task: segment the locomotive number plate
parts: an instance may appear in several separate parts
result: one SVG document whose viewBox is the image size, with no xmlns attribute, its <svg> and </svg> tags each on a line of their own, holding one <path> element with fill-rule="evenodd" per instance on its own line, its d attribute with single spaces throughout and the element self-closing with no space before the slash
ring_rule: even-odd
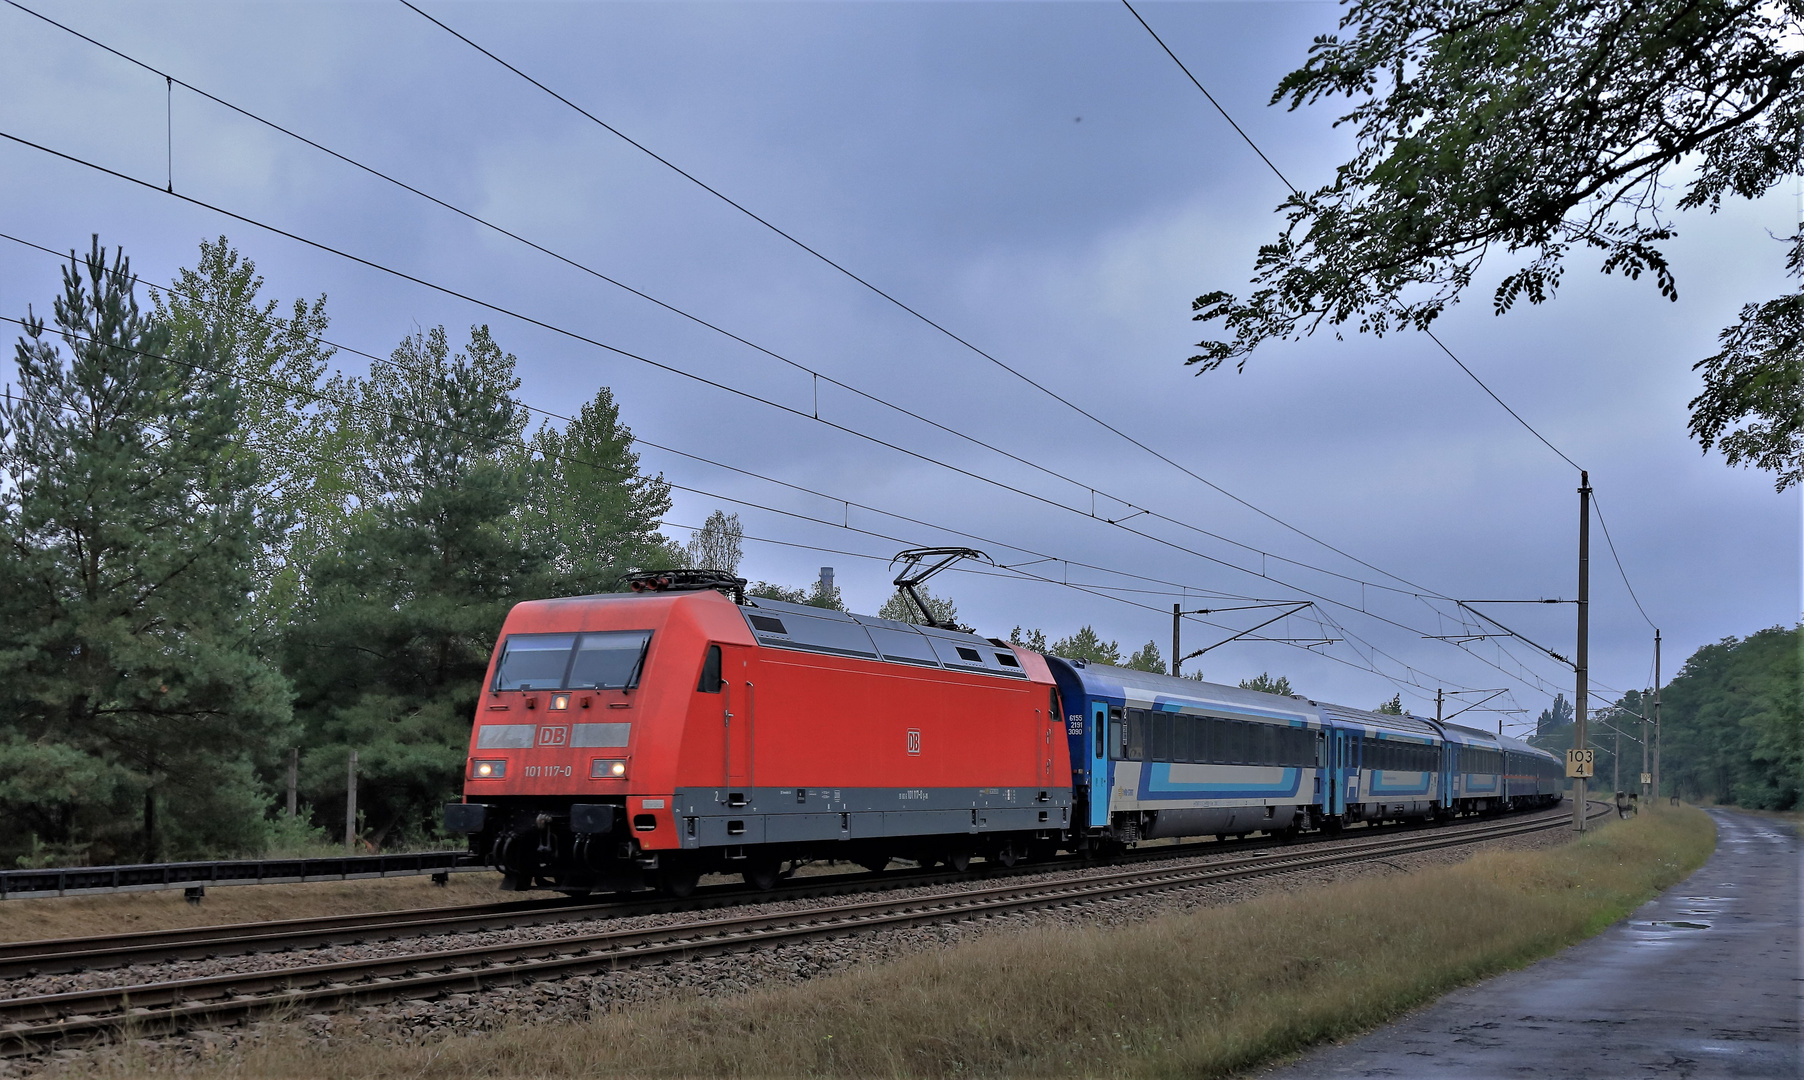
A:
<svg viewBox="0 0 1804 1080">
<path fill-rule="evenodd" d="M 570 777 L 572 773 L 572 766 L 545 765 L 541 766 L 526 766 L 523 774 L 528 777 Z"/>
</svg>

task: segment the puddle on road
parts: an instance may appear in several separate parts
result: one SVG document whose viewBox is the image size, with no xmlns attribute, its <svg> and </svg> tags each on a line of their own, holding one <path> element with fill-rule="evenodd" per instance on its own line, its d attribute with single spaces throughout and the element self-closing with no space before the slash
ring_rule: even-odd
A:
<svg viewBox="0 0 1804 1080">
<path fill-rule="evenodd" d="M 1677 920 L 1664 920 L 1649 922 L 1650 927 L 1695 930 L 1704 930 L 1710 929 L 1712 924 Z"/>
</svg>

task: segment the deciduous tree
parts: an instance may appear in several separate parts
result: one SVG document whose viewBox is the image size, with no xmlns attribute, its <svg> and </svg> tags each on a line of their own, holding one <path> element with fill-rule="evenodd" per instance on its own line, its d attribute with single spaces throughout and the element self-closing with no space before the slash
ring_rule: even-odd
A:
<svg viewBox="0 0 1804 1080">
<path fill-rule="evenodd" d="M 1804 6 L 1789 0 L 1518 0 L 1483 5 L 1457 0 L 1354 0 L 1336 33 L 1316 38 L 1306 64 L 1284 78 L 1271 99 L 1295 107 L 1340 96 L 1354 103 L 1338 123 L 1352 129 L 1358 149 L 1330 183 L 1284 200 L 1282 233 L 1257 253 L 1252 292 L 1244 300 L 1219 289 L 1196 298 L 1196 319 L 1219 324 L 1226 337 L 1202 342 L 1190 362 L 1207 371 L 1231 361 L 1241 365 L 1259 344 L 1350 324 L 1378 335 L 1406 326 L 1426 329 L 1465 293 L 1488 258 L 1515 260 L 1490 297 L 1495 312 L 1552 298 L 1572 254 L 1590 252 L 1604 272 L 1651 278 L 1665 297 L 1677 299 L 1679 280 L 1663 249 L 1674 235 L 1674 210 L 1717 210 L 1726 197 L 1757 198 L 1804 168 Z M 1732 463 L 1771 469 L 1780 490 L 1803 479 L 1804 391 L 1800 386 L 1804 294 L 1793 293 L 1744 307 L 1740 323 L 1722 333 L 1723 351 L 1700 361 L 1705 391 L 1692 402 L 1691 430 L 1705 448 L 1717 445 Z M 1804 232 L 1788 238 L 1793 276 L 1800 273 Z"/>
</svg>

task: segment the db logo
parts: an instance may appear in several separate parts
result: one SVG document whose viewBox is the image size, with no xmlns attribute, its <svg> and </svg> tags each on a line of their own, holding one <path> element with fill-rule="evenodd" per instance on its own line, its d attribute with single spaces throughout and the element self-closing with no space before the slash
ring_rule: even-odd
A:
<svg viewBox="0 0 1804 1080">
<path fill-rule="evenodd" d="M 908 729 L 906 735 L 906 746 L 908 754 L 918 756 L 921 752 L 921 732 L 917 729 Z"/>
<path fill-rule="evenodd" d="M 541 726 L 538 731 L 537 746 L 561 747 L 567 744 L 569 729 L 564 726 Z"/>
</svg>

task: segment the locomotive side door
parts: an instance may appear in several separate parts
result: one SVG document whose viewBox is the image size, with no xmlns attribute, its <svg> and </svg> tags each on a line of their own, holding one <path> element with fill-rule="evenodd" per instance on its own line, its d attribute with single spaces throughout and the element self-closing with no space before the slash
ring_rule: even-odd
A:
<svg viewBox="0 0 1804 1080">
<path fill-rule="evenodd" d="M 753 784 L 755 723 L 755 691 L 747 650 L 725 645 L 722 669 L 723 681 L 721 696 L 724 784 L 729 787 L 746 788 Z"/>
</svg>

